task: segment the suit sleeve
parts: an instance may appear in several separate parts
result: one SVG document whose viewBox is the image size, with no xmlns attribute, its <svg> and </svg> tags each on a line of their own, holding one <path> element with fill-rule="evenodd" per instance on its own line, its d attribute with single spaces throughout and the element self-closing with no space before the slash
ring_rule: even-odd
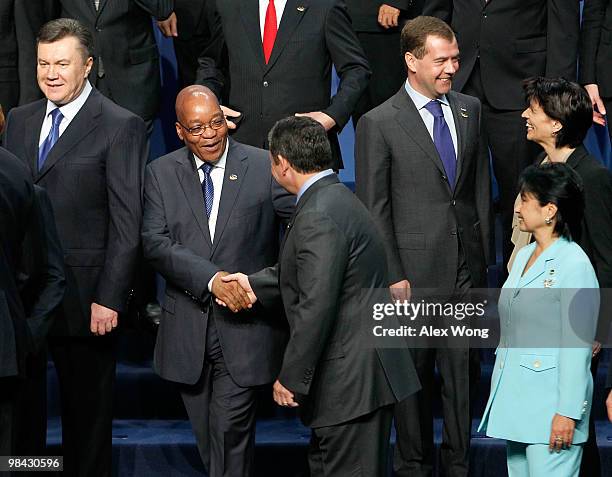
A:
<svg viewBox="0 0 612 477">
<path fill-rule="evenodd" d="M 385 4 L 391 6 L 400 10 L 408 10 L 411 6 L 413 2 L 413 0 L 381 0 L 379 4 L 379 9 L 381 4 Z"/>
<path fill-rule="evenodd" d="M 44 189 L 35 186 L 35 210 L 32 216 L 31 226 L 28 230 L 25 243 L 31 244 L 35 249 L 25 251 L 29 254 L 33 253 L 37 259 L 32 265 L 33 270 L 27 270 L 28 281 L 33 283 L 26 283 L 26 287 L 33 287 L 28 295 L 30 303 L 25 303 L 28 310 L 27 323 L 36 348 L 40 347 L 52 325 L 53 313 L 60 304 L 64 296 L 65 286 L 64 258 L 63 252 L 56 228 L 52 205 Z"/>
<path fill-rule="evenodd" d="M 260 304 L 265 308 L 272 309 L 282 305 L 282 299 L 279 287 L 278 264 L 274 266 L 263 269 L 249 276 L 249 282 Z"/>
<path fill-rule="evenodd" d="M 588 261 L 584 260 L 568 268 L 565 278 L 560 282 L 561 294 L 561 344 L 559 352 L 558 373 L 558 402 L 556 412 L 563 416 L 578 420 L 582 419 L 586 400 L 592 399 L 587 395 L 588 381 L 592 378 L 590 369 L 592 348 L 599 308 L 599 288 L 593 268 Z"/>
<path fill-rule="evenodd" d="M 220 269 L 211 262 L 198 255 L 190 249 L 172 239 L 169 231 L 158 179 L 150 166 L 146 169 L 145 182 L 145 192 L 144 215 L 142 227 L 142 239 L 144 255 L 154 269 L 173 285 L 186 291 L 193 297 L 200 300 L 206 300 L 210 295 L 208 284 L 211 279 Z"/>
<path fill-rule="evenodd" d="M 475 196 L 477 212 L 480 222 L 481 237 L 484 249 L 484 253 L 487 265 L 494 265 L 496 260 L 495 251 L 495 245 L 493 237 L 494 215 L 493 216 L 489 152 L 483 125 L 481 107 L 479 100 L 477 104 L 479 123 L 479 136 L 478 138 L 477 161 L 475 183 Z"/>
<path fill-rule="evenodd" d="M 579 82 L 582 84 L 592 84 L 597 83 L 596 72 L 596 60 L 598 48 L 600 40 L 605 13 L 605 0 L 585 0 L 583 10 L 582 26 L 580 42 Z"/>
<path fill-rule="evenodd" d="M 109 219 L 108 224 L 106 256 L 94 299 L 96 303 L 120 312 L 126 312 L 128 297 L 131 289 L 140 246 L 140 228 L 142 216 L 142 179 L 144 166 L 148 157 L 148 146 L 145 123 L 139 117 L 131 116 L 122 126 L 112 141 L 107 153 L 106 168 L 106 181 Z"/>
<path fill-rule="evenodd" d="M 389 282 L 392 284 L 408 278 L 402 267 L 393 225 L 390 183 L 391 158 L 391 152 L 384 138 L 378 122 L 365 115 L 360 120 L 357 127 L 355 143 L 355 176 L 356 194 L 369 211 L 383 236 L 385 247 L 389 272 Z"/>
<path fill-rule="evenodd" d="M 167 19 L 174 10 L 174 0 L 135 0 L 135 3 L 142 9 L 148 13 L 156 19 L 160 21 Z"/>
<path fill-rule="evenodd" d="M 311 382 L 303 377 L 314 374 L 331 332 L 335 326 L 344 282 L 344 272 L 348 263 L 349 249 L 348 241 L 343 233 L 331 219 L 318 212 L 299 214 L 291 234 L 295 234 L 296 249 L 295 254 L 297 286 L 299 293 L 299 301 L 291 318 L 292 322 L 289 341 L 284 356 L 282 368 L 278 380 L 287 388 L 293 392 L 308 396 Z"/>
<path fill-rule="evenodd" d="M 337 1 L 328 12 L 325 23 L 325 40 L 330 56 L 340 80 L 336 95 L 332 98 L 329 107 L 322 111 L 336 121 L 337 128 L 342 129 L 349 119 L 359 99 L 366 90 L 371 73 L 367 60 L 351 24 L 350 16 L 343 1 Z"/>
<path fill-rule="evenodd" d="M 198 57 L 198 66 L 195 83 L 199 85 L 204 85 L 213 91 L 221 104 L 223 101 L 222 95 L 226 82 L 226 78 L 222 66 L 227 64 L 228 60 L 227 50 L 221 18 L 216 5 L 216 0 L 207 0 L 205 7 L 205 15 L 208 32 L 207 38 L 209 39 L 206 45 Z"/>
<path fill-rule="evenodd" d="M 431 16 L 441 19 L 450 25 L 452 21 L 453 11 L 454 7 L 453 4 L 454 0 L 427 0 L 424 4 L 422 15 Z"/>
<path fill-rule="evenodd" d="M 575 80 L 576 74 L 578 50 L 580 31 L 580 5 L 578 0 L 548 0 L 547 44 L 546 77 L 563 77 L 571 81 Z"/>
<path fill-rule="evenodd" d="M 589 181 L 591 187 L 585 188 L 585 209 L 584 214 L 592 255 L 593 264 L 597 272 L 600 287 L 605 290 L 601 298 L 601 310 L 597 333 L 597 338 L 601 343 L 608 344 L 609 330 L 612 311 L 612 305 L 609 289 L 612 289 L 612 211 L 610 207 L 612 203 L 612 175 L 608 170 L 599 170 L 595 173 L 584 179 Z"/>
</svg>

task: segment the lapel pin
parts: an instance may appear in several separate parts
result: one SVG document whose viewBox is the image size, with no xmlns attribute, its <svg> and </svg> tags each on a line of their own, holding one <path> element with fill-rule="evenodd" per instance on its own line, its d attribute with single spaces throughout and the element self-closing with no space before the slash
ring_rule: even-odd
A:
<svg viewBox="0 0 612 477">
<path fill-rule="evenodd" d="M 303 12 L 305 11 L 305 7 L 303 6 L 298 6 L 297 9 L 299 12 Z"/>
<path fill-rule="evenodd" d="M 551 288 L 553 286 L 554 282 L 552 279 L 544 279 L 543 283 L 545 288 Z"/>
<path fill-rule="evenodd" d="M 232 174 L 229 176 L 229 180 L 234 181 L 238 179 L 238 176 L 236 174 Z"/>
<path fill-rule="evenodd" d="M 466 118 L 470 117 L 468 116 L 466 108 L 461 107 L 460 110 L 460 115 L 465 118 Z"/>
</svg>

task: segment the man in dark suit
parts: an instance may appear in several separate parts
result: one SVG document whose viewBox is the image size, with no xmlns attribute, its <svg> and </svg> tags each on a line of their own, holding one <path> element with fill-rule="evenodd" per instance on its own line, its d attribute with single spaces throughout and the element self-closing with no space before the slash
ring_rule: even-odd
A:
<svg viewBox="0 0 612 477">
<path fill-rule="evenodd" d="M 423 14 L 435 16 L 449 23 L 456 33 L 461 53 L 461 67 L 453 82 L 453 89 L 479 98 L 482 104 L 483 124 L 492 156 L 495 176 L 499 191 L 499 211 L 502 223 L 503 271 L 513 249 L 511 239 L 513 207 L 517 192 L 517 179 L 523 168 L 533 162 L 540 150 L 526 139 L 521 114 L 525 107 L 521 81 L 533 76 L 564 77 L 569 80 L 575 80 L 579 37 L 579 2 L 574 0 L 427 0 Z"/>
<path fill-rule="evenodd" d="M 608 111 L 612 111 L 612 56 L 612 0 L 585 0 L 584 4 L 581 36 L 579 82 L 584 85 L 591 99 L 594 109 L 594 122 L 603 126 L 607 125 L 605 117 Z M 612 141 L 612 127 L 608 122 L 608 131 Z"/>
<path fill-rule="evenodd" d="M 213 305 L 212 296 L 232 303 L 232 310 L 248 304 L 246 296 L 236 284 L 221 282 L 224 271 L 246 270 L 252 272 L 275 263 L 278 255 L 280 219 L 290 217 L 295 201 L 272 178 L 267 152 L 228 139 L 227 125 L 214 93 L 202 86 L 190 86 L 180 92 L 176 100 L 177 134 L 186 147 L 155 160 L 147 168 L 145 184 L 145 202 L 142 237 L 145 256 L 156 271 L 164 277 L 167 285 L 162 307 L 163 311 L 155 349 L 154 366 L 157 373 L 164 378 L 179 383 L 181 394 L 196 436 L 201 457 L 211 477 L 253 475 L 256 393 L 261 386 L 272 382 L 278 372 L 286 338 L 286 323 L 273 314 L 257 308 L 238 316 Z"/>
<path fill-rule="evenodd" d="M 310 117 L 291 117 L 279 121 L 270 132 L 270 146 L 273 176 L 286 190 L 297 195 L 296 211 L 287 228 L 278 264 L 248 277 L 242 274 L 231 275 L 223 280 L 237 279 L 255 303 L 258 299 L 264 307 L 274 307 L 281 298 L 290 328 L 290 338 L 284 353 L 282 367 L 273 388 L 274 399 L 280 406 L 299 407 L 302 422 L 312 428 L 309 458 L 311 476 L 336 477 L 351 475 L 382 477 L 387 475 L 387 456 L 393 405 L 420 388 L 409 352 L 406 348 L 376 348 L 367 341 L 367 324 L 371 317 L 371 305 L 379 299 L 382 289 L 387 296 L 387 269 L 384 258 L 384 246 L 369 213 L 333 172 L 331 150 L 324 128 Z"/>
<path fill-rule="evenodd" d="M 65 475 L 108 476 L 111 472 L 113 387 L 115 372 L 115 333 L 108 335 L 118 324 L 118 314 L 126 311 L 140 241 L 141 207 L 141 180 L 147 155 L 146 130 L 143 120 L 117 105 L 92 88 L 87 79 L 93 64 L 93 37 L 84 26 L 72 19 L 59 19 L 48 23 L 40 30 L 38 42 L 38 84 L 47 99 L 13 109 L 8 116 L 4 138 L 6 146 L 29 167 L 35 183 L 45 189 L 53 205 L 66 268 L 66 293 L 53 327 L 49 344 L 58 374 L 61 394 L 64 471 Z"/>
<path fill-rule="evenodd" d="M 405 70 L 398 46 L 400 42 L 400 32 L 405 22 L 421 13 L 424 0 L 390 0 L 386 2 L 379 0 L 346 0 L 348 10 L 351 17 L 353 27 L 368 60 L 372 73 L 367 89 L 358 102 L 352 115 L 353 125 L 356 129 L 359 118 L 364 114 L 386 100 L 394 94 L 405 79 Z"/>
<path fill-rule="evenodd" d="M 22 243 L 28 227 L 29 217 L 33 210 L 34 202 L 33 184 L 29 172 L 18 159 L 4 149 L 0 148 L 0 330 L 0 403 L 0 454 L 5 455 L 15 455 L 15 413 L 20 385 L 18 376 L 24 373 L 26 356 L 31 348 L 30 338 L 27 328 L 25 314 L 16 283 L 22 250 Z"/>
<path fill-rule="evenodd" d="M 164 36 L 172 38 L 176 57 L 179 84 L 182 88 L 195 83 L 199 55 L 206 46 L 210 40 L 205 8 L 206 0 L 174 0 L 174 12 L 166 20 L 158 21 L 157 25 Z"/>
<path fill-rule="evenodd" d="M 389 269 L 389 284 L 396 300 L 409 300 L 411 287 L 420 293 L 427 289 L 437 296 L 461 300 L 470 287 L 486 287 L 486 269 L 491 247 L 490 188 L 489 166 L 486 143 L 480 132 L 481 110 L 478 99 L 449 91 L 458 66 L 459 50 L 452 29 L 441 20 L 430 17 L 418 17 L 406 23 L 402 31 L 401 45 L 408 71 L 408 79 L 395 96 L 363 116 L 357 128 L 356 141 L 356 193 L 370 211 L 383 234 Z M 431 475 L 433 462 L 433 417 L 432 412 L 434 363 L 438 367 L 442 382 L 442 404 L 444 416 L 444 436 L 441 459 L 443 475 L 467 476 L 471 427 L 470 410 L 470 366 L 478 368 L 468 348 L 449 348 L 412 349 L 423 391 L 397 405 L 395 419 L 398 435 L 395 471 L 398 476 Z"/>
<path fill-rule="evenodd" d="M 359 99 L 367 87 L 370 74 L 367 61 L 351 26 L 351 22 L 343 0 L 314 0 L 304 3 L 299 0 L 276 1 L 268 0 L 211 0 L 208 4 L 211 42 L 200 56 L 197 83 L 209 86 L 221 100 L 224 87 L 229 89 L 228 97 L 220 101 L 231 109 L 228 114 L 242 113 L 242 117 L 234 134 L 236 140 L 258 147 L 266 147 L 268 131 L 277 120 L 298 113 L 303 113 L 319 121 L 329 133 L 335 160 L 334 168 L 339 169 L 342 165 L 337 134 L 348 121 Z M 331 99 L 331 80 L 332 64 L 340 78 L 338 93 Z M 229 77 L 225 78 L 220 68 L 229 60 Z"/>
<path fill-rule="evenodd" d="M 154 35 L 151 17 L 161 20 L 167 19 L 173 9 L 173 0 L 60 0 L 62 8 L 60 16 L 78 20 L 93 33 L 94 37 L 96 61 L 89 75 L 90 82 L 102 93 L 119 105 L 138 115 L 145 120 L 149 134 L 152 130 L 152 124 L 159 106 L 161 90 L 159 55 Z"/>
</svg>

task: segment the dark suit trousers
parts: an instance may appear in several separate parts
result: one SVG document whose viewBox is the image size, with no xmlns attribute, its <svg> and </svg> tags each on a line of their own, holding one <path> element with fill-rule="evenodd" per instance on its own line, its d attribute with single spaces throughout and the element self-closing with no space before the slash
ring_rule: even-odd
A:
<svg viewBox="0 0 612 477">
<path fill-rule="evenodd" d="M 467 477 L 469 473 L 469 450 L 471 434 L 471 418 L 470 397 L 477 384 L 480 374 L 478 349 L 449 348 L 427 348 L 411 349 L 415 366 L 423 389 L 395 406 L 395 422 L 397 434 L 397 442 L 394 458 L 394 468 L 396 477 L 428 477 L 433 475 L 434 451 L 433 421 L 434 381 L 434 366 L 437 366 L 441 381 L 441 398 L 444 421 L 440 460 L 440 475 L 447 477 Z M 471 286 L 470 274 L 461 251 L 455 289 L 455 299 L 460 300 Z"/>
<path fill-rule="evenodd" d="M 14 439 L 15 435 L 13 423 L 14 423 L 15 407 L 19 382 L 18 378 L 14 377 L 2 377 L 0 380 L 0 456 L 6 456 L 15 455 L 14 448 Z"/>
<path fill-rule="evenodd" d="M 346 477 L 351 476 L 384 477 L 388 475 L 387 468 L 390 432 L 393 413 L 393 406 L 384 406 L 366 415 L 345 423 L 334 426 L 314 428 L 312 430 L 309 452 L 310 477 Z"/>
<path fill-rule="evenodd" d="M 45 455 L 47 427 L 47 349 L 46 345 L 36 353 L 29 354 L 26 359 L 26 377 L 20 382 L 19 397 L 15 412 L 16 425 L 15 430 L 15 455 Z"/>
<path fill-rule="evenodd" d="M 201 457 L 210 477 L 248 477 L 254 475 L 253 465 L 254 457 L 256 397 L 257 388 L 246 388 L 238 386 L 231 377 L 226 367 L 217 330 L 213 318 L 209 314 L 205 361 L 201 378 L 194 386 L 181 386 L 180 391 L 194 432 Z"/>
<path fill-rule="evenodd" d="M 78 337 L 49 337 L 49 348 L 58 374 L 61 402 L 62 424 L 62 442 L 64 461 L 63 477 L 110 477 L 112 464 L 112 426 L 113 392 L 116 364 L 116 333 L 104 336 Z"/>
<path fill-rule="evenodd" d="M 499 197 L 497 210 L 500 215 L 502 227 L 502 246 L 503 258 L 501 284 L 505 278 L 506 266 L 514 247 L 511 242 L 512 226 L 512 220 L 514 212 L 514 204 L 518 190 L 518 178 L 523 169 L 534 162 L 541 149 L 538 145 L 526 139 L 525 119 L 521 118 L 522 110 L 501 110 L 493 108 L 486 99 L 482 85 L 479 63 L 477 62 L 462 92 L 479 98 L 482 103 L 482 121 L 492 157 L 493 168 L 499 191 Z"/>
<path fill-rule="evenodd" d="M 399 48 L 400 42 L 400 32 L 397 28 L 395 31 L 375 33 L 371 32 L 357 32 L 357 36 L 368 60 L 372 74 L 366 90 L 358 102 L 352 115 L 353 127 L 356 128 L 359 118 L 363 115 L 395 94 L 406 79 L 406 72 Z"/>
</svg>

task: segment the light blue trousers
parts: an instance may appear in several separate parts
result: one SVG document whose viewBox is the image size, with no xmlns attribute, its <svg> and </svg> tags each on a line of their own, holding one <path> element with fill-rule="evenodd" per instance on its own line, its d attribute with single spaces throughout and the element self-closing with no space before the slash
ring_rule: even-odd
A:
<svg viewBox="0 0 612 477">
<path fill-rule="evenodd" d="M 528 444 L 511 441 L 507 441 L 507 464 L 509 477 L 577 477 L 579 473 L 583 449 L 583 444 L 574 444 L 568 449 L 563 450 L 559 452 L 550 452 L 548 444 Z"/>
</svg>

